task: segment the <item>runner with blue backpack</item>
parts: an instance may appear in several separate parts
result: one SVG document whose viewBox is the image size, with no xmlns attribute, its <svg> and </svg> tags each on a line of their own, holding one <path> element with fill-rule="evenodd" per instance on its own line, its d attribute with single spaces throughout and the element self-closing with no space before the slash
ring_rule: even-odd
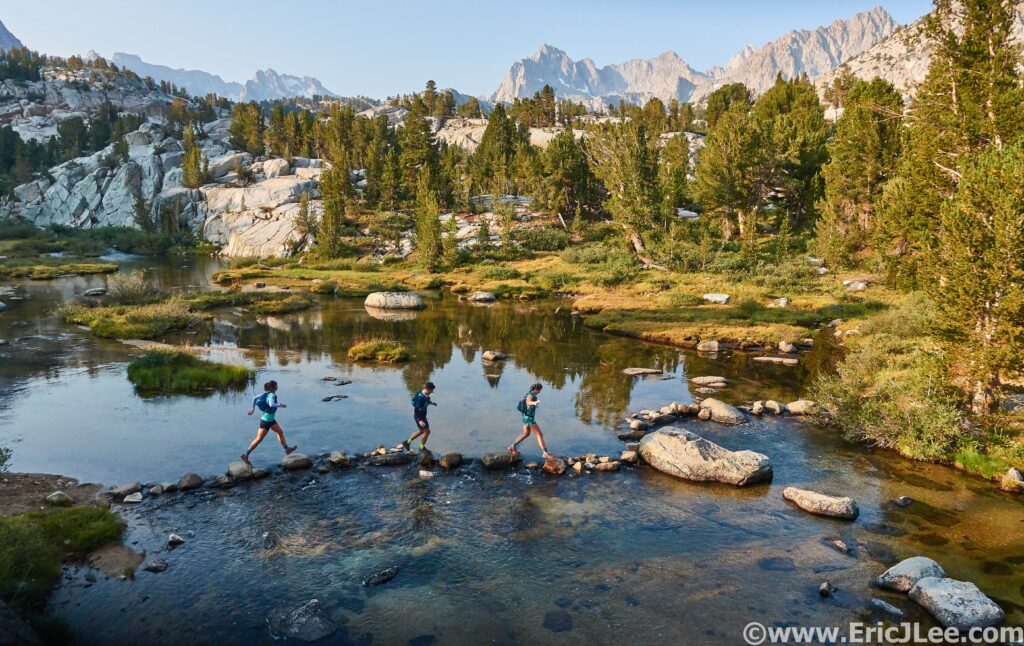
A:
<svg viewBox="0 0 1024 646">
<path fill-rule="evenodd" d="M 431 400 L 430 396 L 435 389 L 435 385 L 428 381 L 421 390 L 416 393 L 411 401 L 413 407 L 414 419 L 417 429 L 409 438 L 401 443 L 397 448 L 401 448 L 407 451 L 411 446 L 413 441 L 418 437 L 422 437 L 419 446 L 420 451 L 426 450 L 426 443 L 430 435 L 430 428 L 427 419 L 427 411 L 430 405 L 437 406 L 437 404 Z"/>
<path fill-rule="evenodd" d="M 241 460 L 247 464 L 251 464 L 248 456 L 256 449 L 266 436 L 269 431 L 273 431 L 277 436 L 282 446 L 285 450 L 285 454 L 289 455 L 296 450 L 297 446 L 288 446 L 282 429 L 276 420 L 276 413 L 279 408 L 286 408 L 286 404 L 280 404 L 277 397 L 278 383 L 272 379 L 264 384 L 264 393 L 254 398 L 250 409 L 247 414 L 251 416 L 257 409 L 262 412 L 256 437 L 249 446 L 246 452 L 240 455 Z"/>
<path fill-rule="evenodd" d="M 513 444 L 506 448 L 511 454 L 520 454 L 516 447 L 532 434 L 536 436 L 544 458 L 551 459 L 555 457 L 547 450 L 542 432 L 535 419 L 537 406 L 539 402 L 538 395 L 543 387 L 541 383 L 534 383 L 528 393 L 517 403 L 516 410 L 521 414 L 523 427 L 523 431 Z"/>
</svg>

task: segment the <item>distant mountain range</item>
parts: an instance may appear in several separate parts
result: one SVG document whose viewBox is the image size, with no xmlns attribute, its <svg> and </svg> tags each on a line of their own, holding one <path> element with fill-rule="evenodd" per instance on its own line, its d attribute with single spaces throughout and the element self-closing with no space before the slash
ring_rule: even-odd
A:
<svg viewBox="0 0 1024 646">
<path fill-rule="evenodd" d="M 5 51 L 9 49 L 17 49 L 25 47 L 20 40 L 11 33 L 0 20 L 0 51 Z"/>
<path fill-rule="evenodd" d="M 138 55 L 115 52 L 111 58 L 111 62 L 134 72 L 144 77 L 148 76 L 157 81 L 166 81 L 185 89 L 194 96 L 202 96 L 211 93 L 236 101 L 259 101 L 298 97 L 310 97 L 316 95 L 334 97 L 338 95 L 325 88 L 319 80 L 312 77 L 281 74 L 272 69 L 258 70 L 251 79 L 243 83 L 225 81 L 220 76 L 198 70 L 177 69 L 144 61 Z"/>
<path fill-rule="evenodd" d="M 702 72 L 691 67 L 674 52 L 668 51 L 650 60 L 637 59 L 598 68 L 590 58 L 573 61 L 564 51 L 544 44 L 529 58 L 515 61 L 492 96 L 492 100 L 506 102 L 531 96 L 546 84 L 551 86 L 559 97 L 583 102 L 593 107 L 602 107 L 620 100 L 642 103 L 655 96 L 666 102 L 673 98 L 683 101 L 700 102 L 714 89 L 728 83 L 743 82 L 755 93 L 764 92 L 773 84 L 778 73 L 789 79 L 804 73 L 816 79 L 872 47 L 896 31 L 898 25 L 884 8 L 876 8 L 813 30 L 793 31 L 760 48 L 745 46 L 724 64 Z"/>
<path fill-rule="evenodd" d="M 900 28 L 871 47 L 845 61 L 841 67 L 849 70 L 855 77 L 869 80 L 879 77 L 889 81 L 907 98 L 914 95 L 927 74 L 935 44 L 925 34 L 925 18 L 923 17 L 908 25 Z M 1024 0 L 1018 0 L 1016 20 L 1012 28 L 1012 38 L 1016 43 L 1024 45 Z M 817 84 L 822 89 L 830 85 L 841 69 L 837 68 L 817 78 Z"/>
</svg>

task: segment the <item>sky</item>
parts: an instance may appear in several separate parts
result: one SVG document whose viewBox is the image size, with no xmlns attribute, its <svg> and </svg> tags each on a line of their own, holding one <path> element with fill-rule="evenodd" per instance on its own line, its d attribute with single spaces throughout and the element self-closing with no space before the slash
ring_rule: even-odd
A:
<svg viewBox="0 0 1024 646">
<path fill-rule="evenodd" d="M 475 0 L 451 0 L 442 3 L 383 0 L 216 1 L 202 0 L 39 0 L 0 3 L 0 19 L 27 47 L 52 55 L 68 56 L 94 50 L 107 58 L 117 51 L 136 54 L 151 63 L 208 71 L 230 81 L 246 81 L 258 69 L 270 67 L 282 73 L 318 77 L 330 91 L 346 96 L 363 95 L 379 98 L 420 89 L 428 78 L 466 94 L 491 95 L 514 60 L 530 56 L 543 42 L 564 50 L 574 59 L 589 57 L 601 66 L 634 58 L 649 58 L 672 49 L 698 71 L 721 64 L 747 43 L 758 47 L 794 29 L 811 29 L 881 4 L 900 23 L 908 23 L 930 10 L 930 0 L 520 0 L 500 3 Z"/>
</svg>

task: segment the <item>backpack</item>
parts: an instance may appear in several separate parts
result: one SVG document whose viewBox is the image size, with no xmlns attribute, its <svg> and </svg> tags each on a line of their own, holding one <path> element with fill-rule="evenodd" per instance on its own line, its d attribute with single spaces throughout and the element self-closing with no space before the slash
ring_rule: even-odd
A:
<svg viewBox="0 0 1024 646">
<path fill-rule="evenodd" d="M 528 413 L 527 397 L 529 396 L 529 393 L 525 396 L 517 403 L 516 408 L 517 411 L 524 415 Z"/>
<path fill-rule="evenodd" d="M 263 394 L 257 397 L 254 401 L 255 406 L 262 412 L 267 412 L 271 409 L 267 402 L 270 392 L 264 392 Z"/>
</svg>

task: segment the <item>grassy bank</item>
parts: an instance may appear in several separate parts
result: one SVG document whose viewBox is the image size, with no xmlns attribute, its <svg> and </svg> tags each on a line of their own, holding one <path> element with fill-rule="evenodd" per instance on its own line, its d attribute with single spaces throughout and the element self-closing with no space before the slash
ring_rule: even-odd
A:
<svg viewBox="0 0 1024 646">
<path fill-rule="evenodd" d="M 123 531 L 123 523 L 117 515 L 107 509 L 91 506 L 79 506 L 0 517 L 0 598 L 17 609 L 32 610 L 45 602 L 52 588 L 60 579 L 60 565 L 67 555 L 81 555 L 120 538 Z"/>
<path fill-rule="evenodd" d="M 253 370 L 240 366 L 232 366 L 204 360 L 186 352 L 156 350 L 147 352 L 130 363 L 127 370 L 128 378 L 138 391 L 145 394 L 173 394 L 177 393 L 192 394 L 218 390 L 244 388 L 245 384 L 255 376 Z"/>
<path fill-rule="evenodd" d="M 908 458 L 949 464 L 987 478 L 993 478 L 1024 462 L 1024 419 L 1019 415 L 998 412 L 968 421 L 963 412 L 966 406 L 965 392 L 955 386 L 958 377 L 950 372 L 949 353 L 955 350 L 932 302 L 920 293 L 911 293 L 904 296 L 890 309 L 858 322 L 847 322 L 840 326 L 841 356 L 833 372 L 821 376 L 811 387 L 811 396 L 819 401 L 832 423 L 849 439 L 893 450 Z"/>
<path fill-rule="evenodd" d="M 116 272 L 118 268 L 117 264 L 104 262 L 84 262 L 77 258 L 49 257 L 38 257 L 34 258 L 9 258 L 0 260 L 0 280 L 19 279 L 24 278 L 32 280 L 50 280 L 66 276 L 97 274 L 104 274 Z"/>
</svg>

